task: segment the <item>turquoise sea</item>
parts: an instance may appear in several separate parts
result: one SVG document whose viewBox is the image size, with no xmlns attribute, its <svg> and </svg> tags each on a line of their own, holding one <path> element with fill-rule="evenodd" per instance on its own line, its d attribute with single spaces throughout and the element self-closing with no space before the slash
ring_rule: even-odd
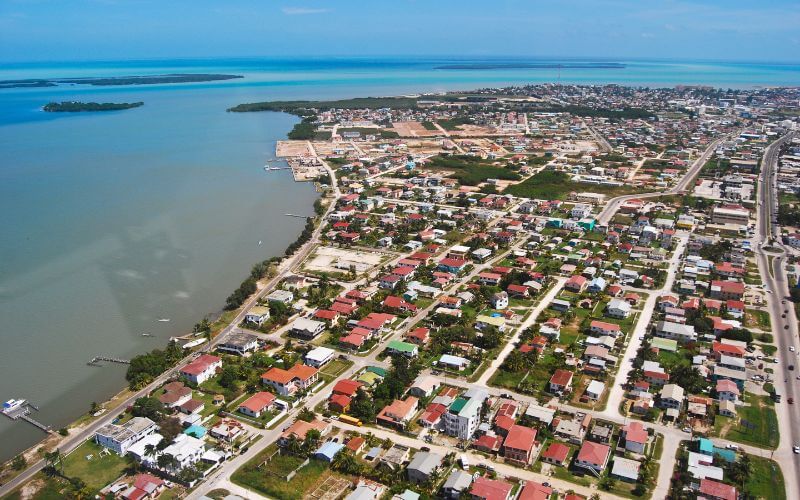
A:
<svg viewBox="0 0 800 500">
<path fill-rule="evenodd" d="M 316 195 L 311 185 L 294 183 L 287 171 L 264 173 L 264 160 L 274 156 L 275 141 L 283 138 L 297 118 L 279 113 L 231 114 L 224 110 L 235 104 L 260 100 L 333 98 L 401 94 L 544 82 L 595 84 L 608 83 L 657 87 L 691 84 L 744 88 L 800 84 L 800 64 L 784 64 L 617 60 L 624 69 L 538 69 L 440 70 L 439 65 L 531 62 L 442 58 L 333 59 L 259 59 L 22 63 L 0 65 L 0 79 L 150 75 L 170 73 L 223 73 L 244 75 L 243 79 L 209 83 L 108 87 L 73 86 L 0 90 L 0 379 L 0 400 L 25 397 L 42 407 L 36 418 L 58 429 L 88 410 L 91 401 L 102 401 L 124 386 L 124 366 L 90 367 L 85 363 L 95 355 L 128 357 L 164 344 L 171 335 L 183 334 L 207 313 L 217 311 L 256 261 L 281 253 L 301 229 L 302 219 L 285 217 L 283 213 L 311 214 Z M 67 100 L 111 102 L 144 101 L 144 107 L 124 111 L 92 114 L 43 113 L 40 108 L 48 102 Z M 0 459 L 8 458 L 43 437 L 41 432 L 26 424 L 0 419 Z"/>
</svg>

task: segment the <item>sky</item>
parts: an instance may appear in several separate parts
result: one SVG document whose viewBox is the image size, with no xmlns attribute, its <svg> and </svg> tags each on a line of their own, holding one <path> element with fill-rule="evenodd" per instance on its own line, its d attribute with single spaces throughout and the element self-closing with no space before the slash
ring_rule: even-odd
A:
<svg viewBox="0 0 800 500">
<path fill-rule="evenodd" d="M 800 0 L 718 0 L 713 1 L 673 0 L 314 0 L 303 1 L 257 0 L 0 0 L 0 62 L 228 57 L 385 56 L 544 57 L 630 59 L 672 59 L 795 62 L 800 61 Z"/>
</svg>

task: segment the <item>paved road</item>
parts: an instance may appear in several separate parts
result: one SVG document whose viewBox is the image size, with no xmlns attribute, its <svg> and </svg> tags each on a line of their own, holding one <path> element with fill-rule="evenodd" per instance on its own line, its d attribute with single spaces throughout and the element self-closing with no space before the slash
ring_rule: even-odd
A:
<svg viewBox="0 0 800 500">
<path fill-rule="evenodd" d="M 789 352 L 789 346 L 800 347 L 798 341 L 798 325 L 792 304 L 788 298 L 788 281 L 784 267 L 786 254 L 779 255 L 775 254 L 771 270 L 768 254 L 760 250 L 761 245 L 778 236 L 779 227 L 771 222 L 772 207 L 778 196 L 772 173 L 776 170 L 779 147 L 790 136 L 785 136 L 771 144 L 765 152 L 762 162 L 762 170 L 759 185 L 756 235 L 753 240 L 758 265 L 761 276 L 767 290 L 767 305 L 778 350 L 776 356 L 780 359 L 776 369 L 774 386 L 782 397 L 782 402 L 776 404 L 781 439 L 778 448 L 774 454 L 774 458 L 780 465 L 784 476 L 787 498 L 800 498 L 800 477 L 797 473 L 800 469 L 800 456 L 792 452 L 792 445 L 800 445 L 800 404 L 798 386 L 800 382 L 795 377 L 797 372 L 788 370 L 788 364 L 794 364 L 800 367 L 800 360 L 795 353 Z M 790 397 L 798 402 L 792 405 L 787 402 Z"/>
<path fill-rule="evenodd" d="M 632 199 L 643 199 L 665 195 L 676 194 L 685 191 L 690 185 L 708 159 L 714 151 L 727 137 L 718 139 L 711 143 L 695 161 L 676 185 L 665 191 L 649 193 L 625 195 L 614 198 L 609 201 L 606 206 L 597 217 L 599 224 L 604 225 L 608 224 L 623 202 Z"/>
</svg>

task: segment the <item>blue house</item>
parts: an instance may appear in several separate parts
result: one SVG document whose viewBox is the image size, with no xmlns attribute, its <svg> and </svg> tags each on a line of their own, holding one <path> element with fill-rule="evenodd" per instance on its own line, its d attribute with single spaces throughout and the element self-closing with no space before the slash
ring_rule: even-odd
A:
<svg viewBox="0 0 800 500">
<path fill-rule="evenodd" d="M 328 441 L 321 446 L 315 453 L 314 458 L 331 462 L 334 458 L 345 446 L 341 443 L 334 442 L 332 441 Z"/>
</svg>

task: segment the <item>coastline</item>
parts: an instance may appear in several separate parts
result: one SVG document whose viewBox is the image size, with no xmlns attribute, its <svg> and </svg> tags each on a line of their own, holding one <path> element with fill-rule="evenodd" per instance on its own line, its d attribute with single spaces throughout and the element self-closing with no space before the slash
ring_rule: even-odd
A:
<svg viewBox="0 0 800 500">
<path fill-rule="evenodd" d="M 129 398 L 141 390 L 125 386 L 98 404 L 102 411 L 92 415 L 88 411 L 82 414 L 59 429 L 55 429 L 34 444 L 18 452 L 0 465 L 0 485 L 7 483 L 26 471 L 31 465 L 39 461 L 44 451 L 59 449 L 68 441 L 76 436 L 91 423 L 119 410 L 120 406 Z M 248 302 L 263 290 L 262 281 L 268 281 L 273 278 L 273 274 L 267 274 L 258 279 L 255 292 L 247 296 L 242 304 L 232 309 L 221 306 L 214 311 L 206 313 L 202 318 L 210 322 L 210 341 L 216 338 L 232 323 L 231 319 L 238 313 L 249 306 Z M 253 263 L 252 267 L 272 261 L 280 267 L 286 264 L 308 241 L 304 236 L 310 220 L 315 228 L 320 218 L 317 207 L 323 197 L 318 184 L 315 190 L 318 194 L 311 205 L 314 215 L 306 218 L 307 223 L 288 244 L 286 252 L 274 254 L 259 262 Z M 280 169 L 291 170 L 293 182 L 313 182 L 317 176 L 298 175 L 294 167 Z M 203 349 L 207 344 L 201 344 L 199 350 L 191 350 L 174 365 L 170 367 L 163 373 L 167 373 L 186 362 L 189 357 Z M 27 464 L 23 470 L 16 471 L 11 465 L 15 458 L 21 456 L 25 457 Z M 189 328 L 183 335 L 173 337 L 164 345 L 154 347 L 154 349 L 163 349 L 173 339 L 183 339 L 195 335 Z M 282 142 L 289 139 L 285 133 L 283 139 L 279 139 L 276 144 L 276 158 L 289 162 L 285 157 L 279 155 L 277 149 Z M 59 432 L 64 428 L 69 432 L 65 436 Z M 74 447 L 75 449 L 85 440 L 81 440 Z M 138 353 L 145 354 L 152 350 Z M 288 115 L 292 113 L 280 112 Z"/>
</svg>

